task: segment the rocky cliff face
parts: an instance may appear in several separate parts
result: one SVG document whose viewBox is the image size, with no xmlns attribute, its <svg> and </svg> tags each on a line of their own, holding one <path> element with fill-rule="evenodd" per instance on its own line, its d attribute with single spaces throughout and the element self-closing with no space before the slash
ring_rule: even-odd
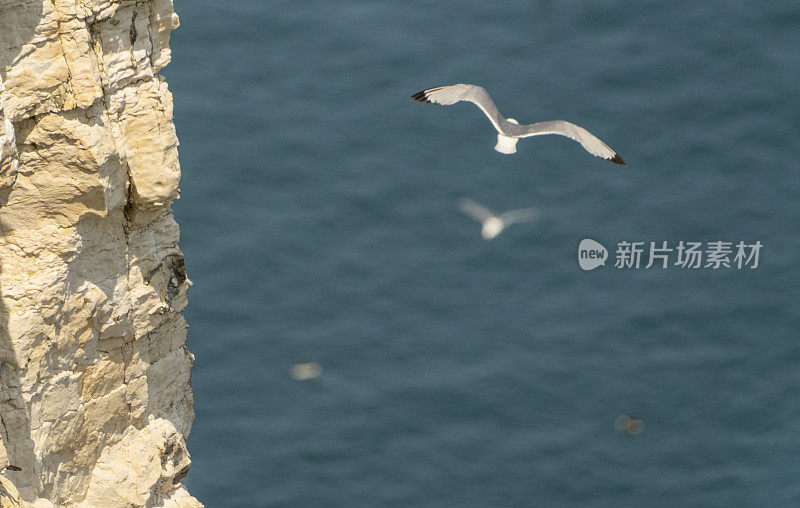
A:
<svg viewBox="0 0 800 508">
<path fill-rule="evenodd" d="M 0 0 L 0 440 L 0 466 L 13 463 L 23 471 L 5 471 L 0 493 L 6 503 L 14 486 L 25 504 L 67 506 L 201 506 L 180 484 L 191 464 L 185 443 L 193 417 L 190 375 L 193 358 L 184 345 L 187 326 L 182 316 L 188 284 L 170 204 L 178 195 L 179 170 L 171 95 L 158 71 L 170 61 L 169 34 L 179 23 L 169 0 Z"/>
</svg>

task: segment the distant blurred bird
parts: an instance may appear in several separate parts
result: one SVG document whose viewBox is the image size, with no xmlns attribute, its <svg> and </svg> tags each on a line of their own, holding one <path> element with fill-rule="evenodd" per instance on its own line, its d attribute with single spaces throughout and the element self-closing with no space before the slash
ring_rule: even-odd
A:
<svg viewBox="0 0 800 508">
<path fill-rule="evenodd" d="M 503 117 L 486 90 L 479 86 L 467 84 L 455 84 L 446 86 L 437 87 L 421 91 L 411 96 L 415 100 L 427 103 L 435 103 L 443 105 L 450 105 L 460 101 L 465 101 L 474 103 L 484 112 L 498 132 L 498 141 L 494 149 L 501 153 L 511 154 L 516 152 L 516 145 L 519 139 L 538 135 L 555 134 L 565 136 L 579 142 L 589 153 L 621 165 L 626 165 L 622 158 L 614 151 L 599 139 L 580 126 L 561 120 L 547 121 L 524 125 L 519 125 L 515 119 Z"/>
<path fill-rule="evenodd" d="M 624 414 L 617 416 L 614 422 L 614 425 L 617 430 L 633 435 L 641 434 L 644 430 L 644 422 L 640 419 Z"/>
<path fill-rule="evenodd" d="M 322 366 L 317 362 L 309 362 L 307 363 L 295 364 L 290 369 L 290 377 L 295 380 L 304 381 L 316 378 L 320 376 L 322 372 Z"/>
<path fill-rule="evenodd" d="M 504 229 L 514 223 L 530 221 L 534 220 L 539 214 L 537 210 L 532 208 L 513 210 L 497 215 L 487 208 L 467 198 L 461 198 L 458 202 L 459 209 L 466 214 L 477 221 L 482 223 L 482 237 L 486 240 L 491 240 L 501 233 Z"/>
</svg>

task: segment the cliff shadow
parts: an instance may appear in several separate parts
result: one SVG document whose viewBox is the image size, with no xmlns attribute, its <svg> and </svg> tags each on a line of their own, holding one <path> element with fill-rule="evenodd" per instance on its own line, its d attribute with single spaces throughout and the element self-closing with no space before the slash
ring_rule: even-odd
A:
<svg viewBox="0 0 800 508">
<path fill-rule="evenodd" d="M 16 173 L 0 175 L 0 233 L 3 243 L 0 247 L 0 272 L 4 285 L 0 285 L 0 435 L 9 463 L 21 467 L 22 471 L 7 471 L 3 474 L 15 484 L 24 500 L 36 499 L 40 480 L 35 465 L 36 461 L 31 433 L 30 411 L 21 393 L 22 379 L 20 362 L 27 361 L 18 357 L 9 329 L 10 313 L 3 291 L 14 278 L 2 271 L 8 269 L 5 262 L 9 254 L 7 241 L 13 236 L 12 226 L 5 219 L 6 208 L 16 180 Z M 0 3 L 0 79 L 6 90 L 0 93 L 0 130 L 4 129 L 4 123 L 9 112 L 3 107 L 4 99 L 13 95 L 6 84 L 9 70 L 35 51 L 34 37 L 45 14 L 44 0 L 5 0 Z M 10 159 L 16 159 L 19 163 L 19 154 L 23 148 L 15 137 L 10 153 L 1 151 L 0 169 L 8 169 Z M 0 461 L 6 460 L 0 455 Z"/>
</svg>

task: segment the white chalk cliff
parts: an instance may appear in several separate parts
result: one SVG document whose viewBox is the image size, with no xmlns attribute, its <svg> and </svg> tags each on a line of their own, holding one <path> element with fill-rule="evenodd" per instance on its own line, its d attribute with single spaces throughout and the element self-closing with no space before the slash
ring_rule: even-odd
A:
<svg viewBox="0 0 800 508">
<path fill-rule="evenodd" d="M 5 470 L 0 478 L 0 506 L 73 506 L 201 506 L 181 484 L 191 464 L 185 442 L 194 416 L 190 377 L 193 358 L 184 345 L 187 327 L 182 314 L 189 284 L 178 244 L 179 232 L 169 205 L 177 197 L 180 173 L 170 91 L 158 71 L 170 61 L 169 35 L 179 25 L 170 0 L 0 0 L 0 467 L 13 463 L 22 471 Z"/>
</svg>

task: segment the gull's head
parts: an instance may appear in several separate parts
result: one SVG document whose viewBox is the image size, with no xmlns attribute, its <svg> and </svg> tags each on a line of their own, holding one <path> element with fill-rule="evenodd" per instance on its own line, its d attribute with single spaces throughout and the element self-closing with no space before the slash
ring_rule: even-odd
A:
<svg viewBox="0 0 800 508">
<path fill-rule="evenodd" d="M 518 125 L 518 121 L 512 118 L 508 118 L 507 121 L 511 123 L 516 124 Z"/>
<path fill-rule="evenodd" d="M 481 231 L 482 237 L 486 240 L 490 240 L 494 238 L 503 230 L 505 226 L 503 222 L 500 218 L 496 217 L 490 217 L 483 223 L 482 232 Z"/>
</svg>

